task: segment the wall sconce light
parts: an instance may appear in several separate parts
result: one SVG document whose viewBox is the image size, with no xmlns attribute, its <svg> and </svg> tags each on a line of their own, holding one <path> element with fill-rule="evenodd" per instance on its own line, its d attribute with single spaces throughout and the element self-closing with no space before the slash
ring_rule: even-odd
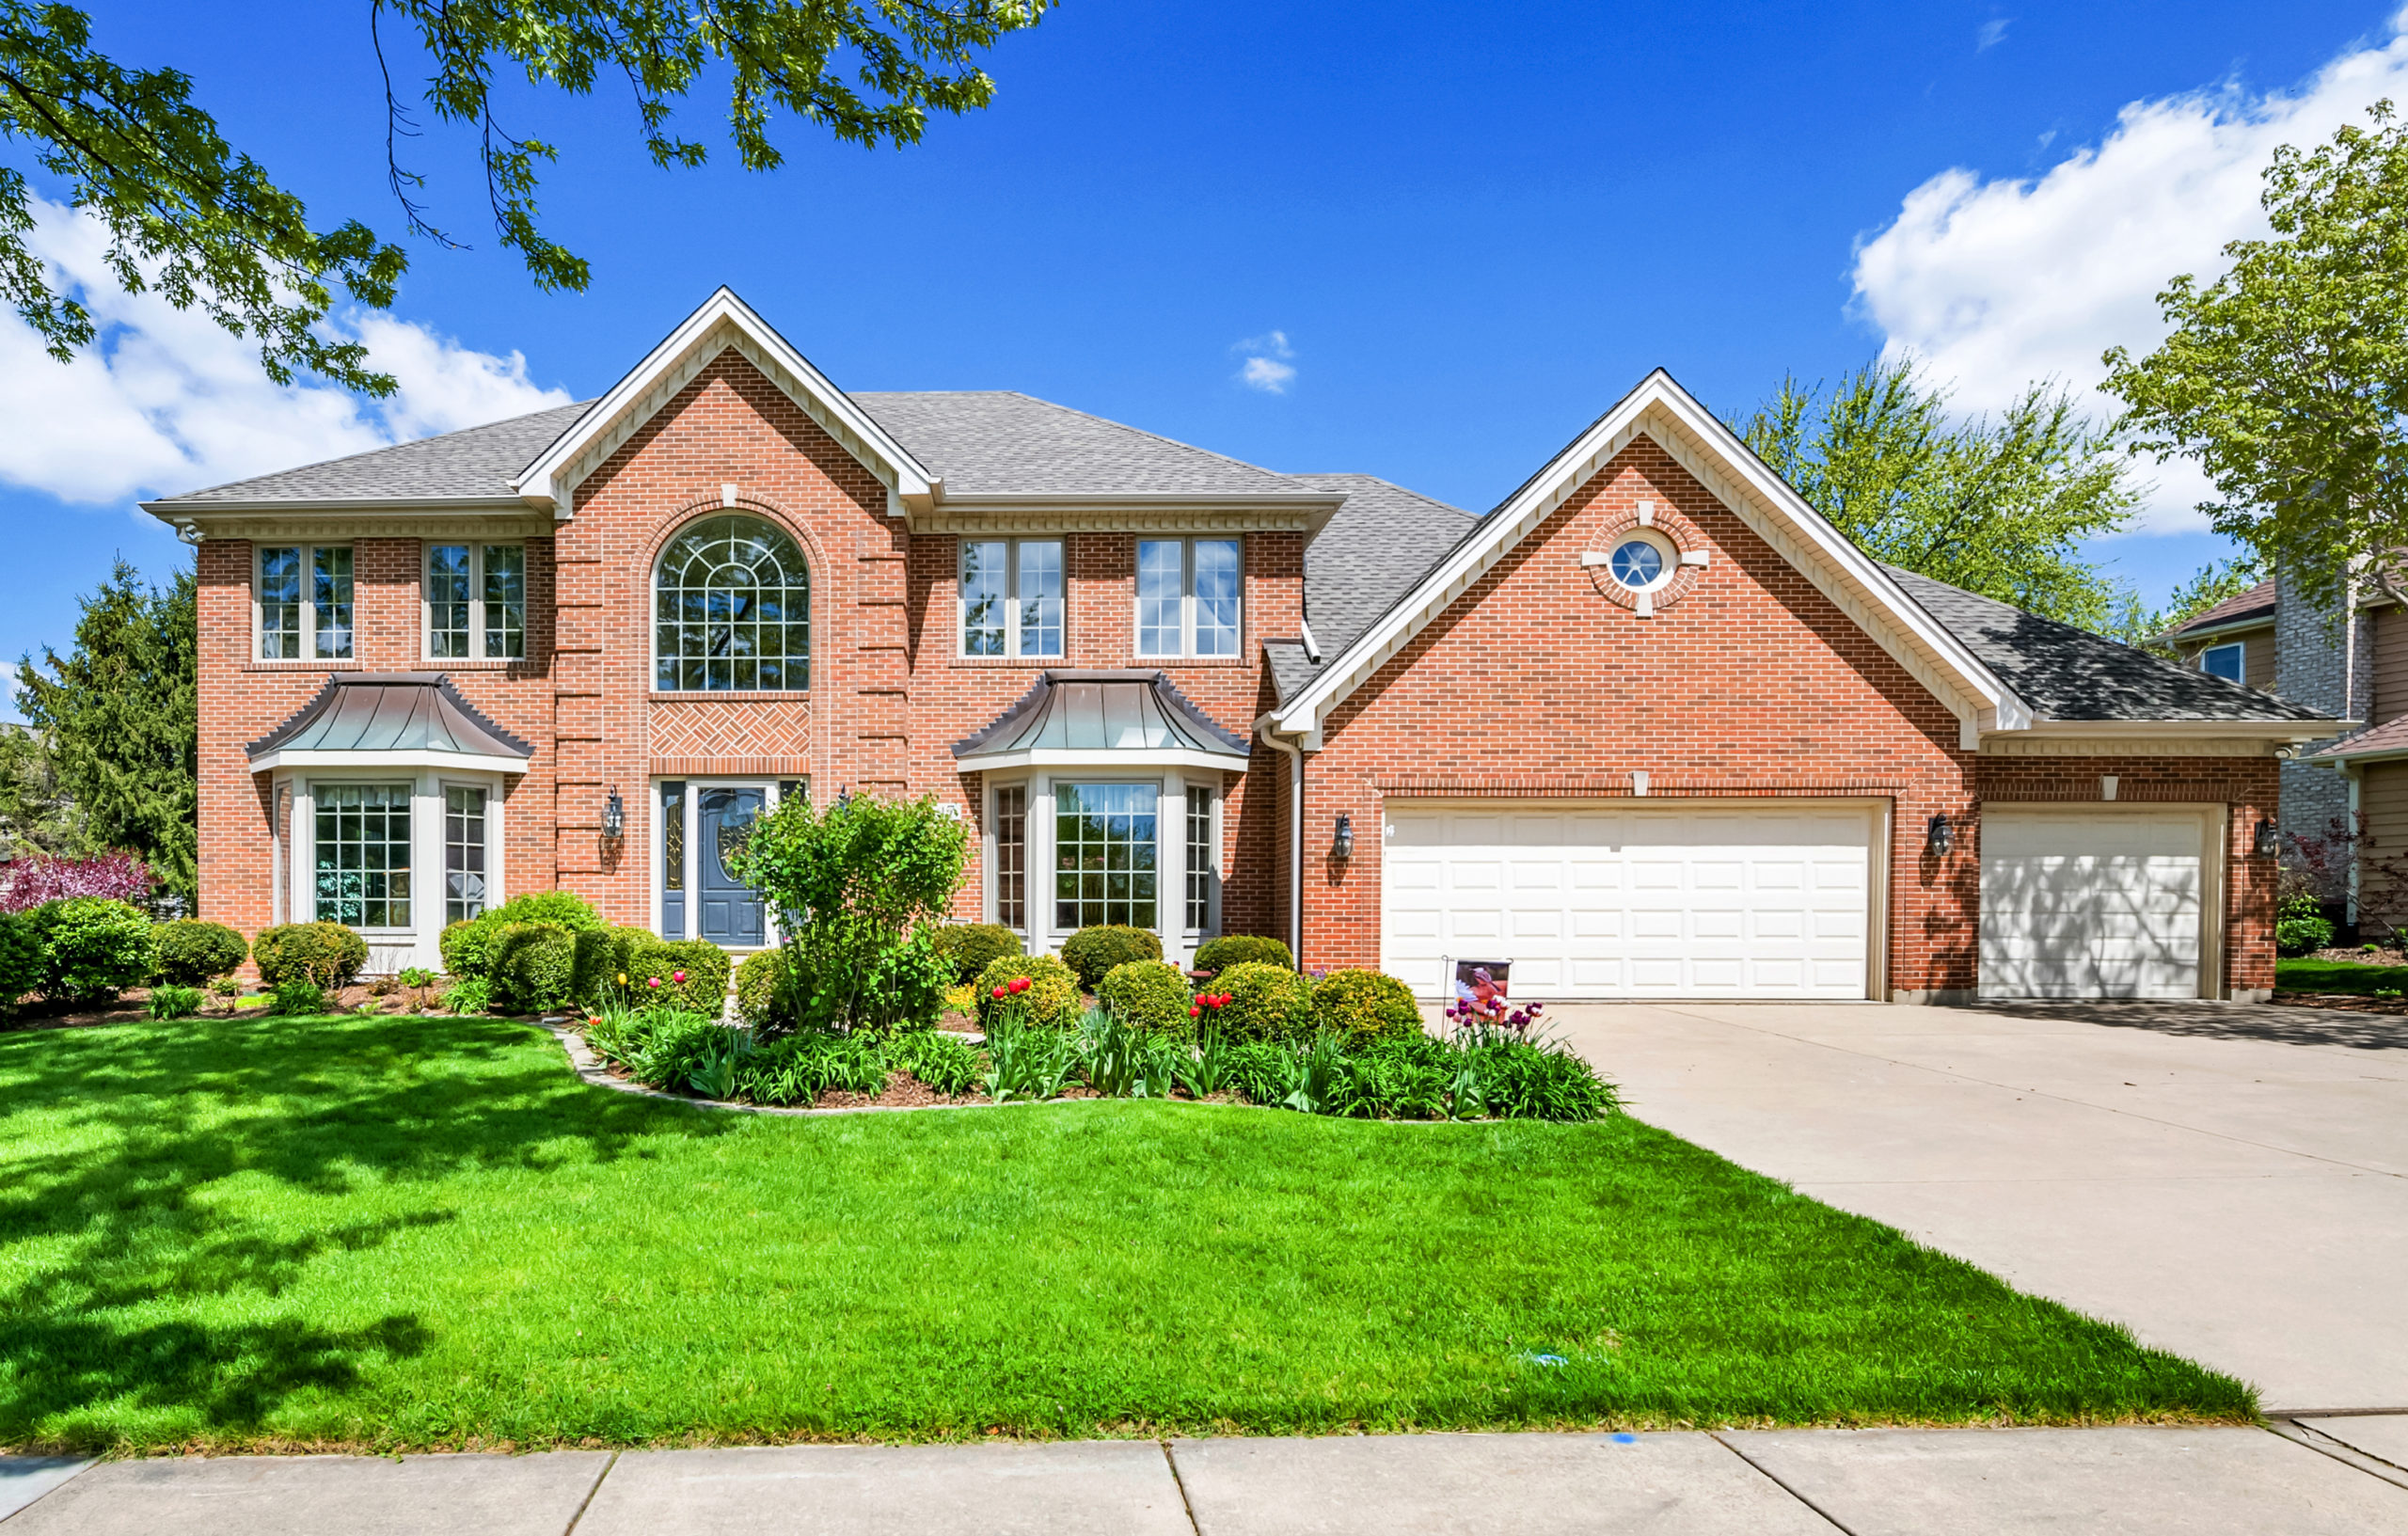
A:
<svg viewBox="0 0 2408 1536">
<path fill-rule="evenodd" d="M 2262 858 L 2273 858 L 2280 855 L 2280 837 L 2276 823 L 2270 819 L 2260 819 L 2256 824 L 2253 847 L 2254 855 Z"/>
<path fill-rule="evenodd" d="M 1935 814 L 1929 817 L 1926 827 L 1926 851 L 1936 857 L 1944 857 L 1952 851 L 1954 839 L 1953 823 L 1945 814 Z"/>
<path fill-rule="evenodd" d="M 606 839 L 615 841 L 623 836 L 625 822 L 625 805 L 619 791 L 614 785 L 609 792 L 602 816 L 602 832 Z"/>
<path fill-rule="evenodd" d="M 1354 836 L 1350 815 L 1340 812 L 1337 816 L 1332 852 L 1334 859 L 1342 863 L 1350 860 L 1354 847 Z"/>
</svg>

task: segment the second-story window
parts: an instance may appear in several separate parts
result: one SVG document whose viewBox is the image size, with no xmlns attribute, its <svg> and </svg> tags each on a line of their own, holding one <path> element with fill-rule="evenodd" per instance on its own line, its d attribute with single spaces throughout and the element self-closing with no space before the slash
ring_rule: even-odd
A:
<svg viewBox="0 0 2408 1536">
<path fill-rule="evenodd" d="M 525 549 L 519 545 L 434 544 L 427 546 L 423 583 L 428 657 L 438 659 L 515 659 L 525 657 Z"/>
<path fill-rule="evenodd" d="M 347 659 L 354 656 L 353 553 L 348 546 L 262 546 L 258 549 L 255 586 L 259 657 L 263 660 Z"/>
<path fill-rule="evenodd" d="M 2200 668 L 2209 673 L 2237 683 L 2244 678 L 2244 647 L 2242 642 L 2231 642 L 2226 644 L 2209 647 L 2200 654 Z"/>
<path fill-rule="evenodd" d="M 1238 655 L 1241 624 L 1242 543 L 1236 539 L 1141 540 L 1137 547 L 1137 653 L 1145 657 L 1233 657 Z"/>
<path fill-rule="evenodd" d="M 660 557 L 656 581 L 655 688 L 663 690 L 803 690 L 809 689 L 810 579 L 804 558 L 792 537 L 758 517 L 725 513 L 698 519 L 670 543 Z"/>
<path fill-rule="evenodd" d="M 1065 585 L 1062 543 L 1054 540 L 963 541 L 959 548 L 960 650 L 964 657 L 1060 657 L 1063 654 Z"/>
</svg>

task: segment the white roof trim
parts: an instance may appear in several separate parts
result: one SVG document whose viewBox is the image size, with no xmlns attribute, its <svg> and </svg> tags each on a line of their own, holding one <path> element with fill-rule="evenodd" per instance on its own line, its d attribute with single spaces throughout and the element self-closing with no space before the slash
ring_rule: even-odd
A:
<svg viewBox="0 0 2408 1536">
<path fill-rule="evenodd" d="M 254 773 L 280 769 L 319 768 L 368 770 L 429 768 L 444 770 L 526 774 L 530 762 L 519 757 L 420 749 L 392 752 L 314 749 L 276 749 L 249 760 L 247 770 Z"/>
<path fill-rule="evenodd" d="M 959 771 L 993 772 L 1020 768 L 1064 768 L 1112 771 L 1149 767 L 1191 768 L 1212 771 L 1243 771 L 1250 760 L 1246 752 L 1216 752 L 1185 749 L 1106 749 L 1102 750 L 1031 749 L 993 753 L 968 753 L 956 760 Z"/>
<path fill-rule="evenodd" d="M 2006 684 L 1765 465 L 1660 368 L 1578 436 L 1508 500 L 1481 520 L 1477 531 L 1347 648 L 1316 680 L 1276 712 L 1276 728 L 1287 734 L 1318 730 L 1330 708 L 1354 691 L 1618 454 L 1642 435 L 1658 444 L 1957 715 L 1962 737 L 2030 726 L 2032 710 Z"/>
<path fill-rule="evenodd" d="M 512 482 L 525 500 L 552 510 L 558 520 L 571 516 L 574 487 L 619 448 L 722 352 L 733 349 L 752 362 L 886 484 L 907 510 L 922 510 L 942 496 L 941 482 L 735 293 L 723 285 Z"/>
</svg>

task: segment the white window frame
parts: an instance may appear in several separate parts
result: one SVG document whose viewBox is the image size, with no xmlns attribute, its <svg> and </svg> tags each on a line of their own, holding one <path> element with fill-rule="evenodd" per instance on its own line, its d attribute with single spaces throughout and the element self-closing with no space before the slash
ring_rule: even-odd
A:
<svg viewBox="0 0 2408 1536">
<path fill-rule="evenodd" d="M 2246 674 L 2246 658 L 2245 641 L 2232 641 L 2204 647 L 2198 654 L 2198 669 L 2211 675 L 2223 676 L 2210 666 L 2209 657 L 2224 651 L 2234 652 L 2233 672 L 2228 681 L 2244 682 Z"/>
<path fill-rule="evenodd" d="M 957 590 L 955 632 L 958 657 L 979 660 L 1035 659 L 1059 661 L 1067 656 L 1069 610 L 1066 541 L 1059 537 L 1018 539 L 979 538 L 963 534 L 957 542 Z M 1004 650 L 1000 655 L 974 653 L 968 648 L 968 605 L 966 594 L 966 572 L 969 551 L 974 545 L 1006 545 Z M 1020 581 L 1022 549 L 1035 546 L 1052 546 L 1062 580 L 1059 648 L 1050 652 L 1031 652 L 1023 649 Z"/>
<path fill-rule="evenodd" d="M 352 661 L 357 659 L 359 622 L 358 606 L 358 572 L 355 546 L 349 541 L 322 544 L 261 541 L 253 546 L 251 602 L 253 624 L 252 660 L 310 663 L 314 661 Z M 301 642 L 297 657 L 268 657 L 263 654 L 262 565 L 266 552 L 291 548 L 298 553 L 301 578 L 298 597 Z M 349 649 L 340 654 L 319 650 L 318 607 L 315 601 L 315 560 L 320 551 L 340 549 L 352 556 Z"/>
<path fill-rule="evenodd" d="M 1245 541 L 1242 534 L 1209 534 L 1159 538 L 1138 538 L 1132 571 L 1132 646 L 1133 656 L 1148 658 L 1236 659 L 1245 654 L 1246 574 Z M 1196 651 L 1196 546 L 1200 543 L 1231 544 L 1237 547 L 1238 600 L 1234 642 L 1230 651 L 1199 657 Z M 1180 548 L 1180 614 L 1179 648 L 1168 651 L 1146 649 L 1142 589 L 1143 549 L 1149 544 L 1178 544 Z"/>
<path fill-rule="evenodd" d="M 1635 594 L 1654 593 L 1668 585 L 1680 571 L 1683 554 L 1670 539 L 1651 528 L 1630 529 L 1615 538 L 1608 553 L 1607 571 L 1608 578 L 1624 590 Z M 1643 585 L 1634 585 L 1624 580 L 1612 567 L 1612 557 L 1627 545 L 1634 542 L 1645 544 L 1656 550 L 1661 562 L 1654 578 Z"/>
<path fill-rule="evenodd" d="M 422 542 L 420 570 L 421 657 L 432 662 L 468 660 L 519 660 L 525 658 L 529 611 L 526 546 L 520 542 L 431 539 Z M 432 561 L 438 547 L 467 547 L 469 557 L 468 634 L 470 650 L 467 657 L 437 657 L 433 649 Z M 511 548 L 519 551 L 521 590 L 518 656 L 486 654 L 486 637 L 484 585 L 486 555 L 491 548 Z"/>
<path fill-rule="evenodd" d="M 1192 779 L 1178 781 L 1180 786 L 1181 833 L 1180 927 L 1191 947 L 1220 933 L 1222 886 L 1221 864 L 1224 792 L 1220 786 Z M 1199 870 L 1184 862 L 1192 850 L 1187 838 L 1187 798 L 1198 792 L 1210 796 L 1207 816 L 1205 865 Z M 1187 881 L 1200 875 L 1206 879 L 1206 920 L 1201 928 L 1187 925 Z"/>
</svg>

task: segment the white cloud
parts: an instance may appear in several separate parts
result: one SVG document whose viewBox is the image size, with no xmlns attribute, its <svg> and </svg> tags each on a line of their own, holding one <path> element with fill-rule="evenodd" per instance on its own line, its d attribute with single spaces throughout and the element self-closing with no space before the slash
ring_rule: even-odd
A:
<svg viewBox="0 0 2408 1536">
<path fill-rule="evenodd" d="M 2221 273 L 2225 243 L 2264 233 L 2259 174 L 2279 144 L 2315 145 L 2383 97 L 2408 98 L 2408 12 L 2401 13 L 2383 41 L 2343 54 L 2294 90 L 2252 95 L 2234 86 L 2130 103 L 2099 144 L 2082 148 L 2036 180 L 1985 180 L 1963 167 L 1942 171 L 1907 195 L 1896 221 L 1859 244 L 1853 275 L 1857 308 L 1883 332 L 1885 356 L 1918 356 L 1937 380 L 1955 386 L 1954 404 L 1967 411 L 1997 408 L 2035 379 L 2054 377 L 2085 390 L 2104 377 L 2099 354 L 2117 343 L 2144 353 L 2165 333 L 2153 297 L 2175 275 Z M 2205 526 L 2191 506 L 2206 495 L 2206 483 L 2190 462 L 2170 462 L 2152 470 L 2159 488 L 2140 525 L 2149 531 L 2191 530 Z M 2100 415 L 2113 414 L 2115 402 L 2095 396 Z"/>
<path fill-rule="evenodd" d="M 128 295 L 116 287 L 101 259 L 107 238 L 96 221 L 39 198 L 30 246 L 50 267 L 53 283 L 71 285 L 103 331 L 100 343 L 64 365 L 46 356 L 37 333 L 11 313 L 0 318 L 0 478 L 74 503 L 107 504 L 139 495 L 178 493 L 563 404 L 571 397 L 530 381 L 523 356 L 479 353 L 386 312 L 361 312 L 343 317 L 332 329 L 368 343 L 372 365 L 396 376 L 400 390 L 387 402 L 368 402 L 323 382 L 277 387 L 261 372 L 255 344 L 230 335 L 196 310 L 179 311 L 153 293 Z"/>
<path fill-rule="evenodd" d="M 1981 24 L 1976 34 L 1976 52 L 1986 51 L 2004 40 L 2013 18 L 1994 18 Z"/>
<path fill-rule="evenodd" d="M 1248 387 L 1268 393 L 1282 394 L 1296 376 L 1297 371 L 1291 361 L 1295 356 L 1283 330 L 1273 330 L 1262 336 L 1239 341 L 1230 350 L 1245 355 L 1238 378 Z"/>
</svg>

